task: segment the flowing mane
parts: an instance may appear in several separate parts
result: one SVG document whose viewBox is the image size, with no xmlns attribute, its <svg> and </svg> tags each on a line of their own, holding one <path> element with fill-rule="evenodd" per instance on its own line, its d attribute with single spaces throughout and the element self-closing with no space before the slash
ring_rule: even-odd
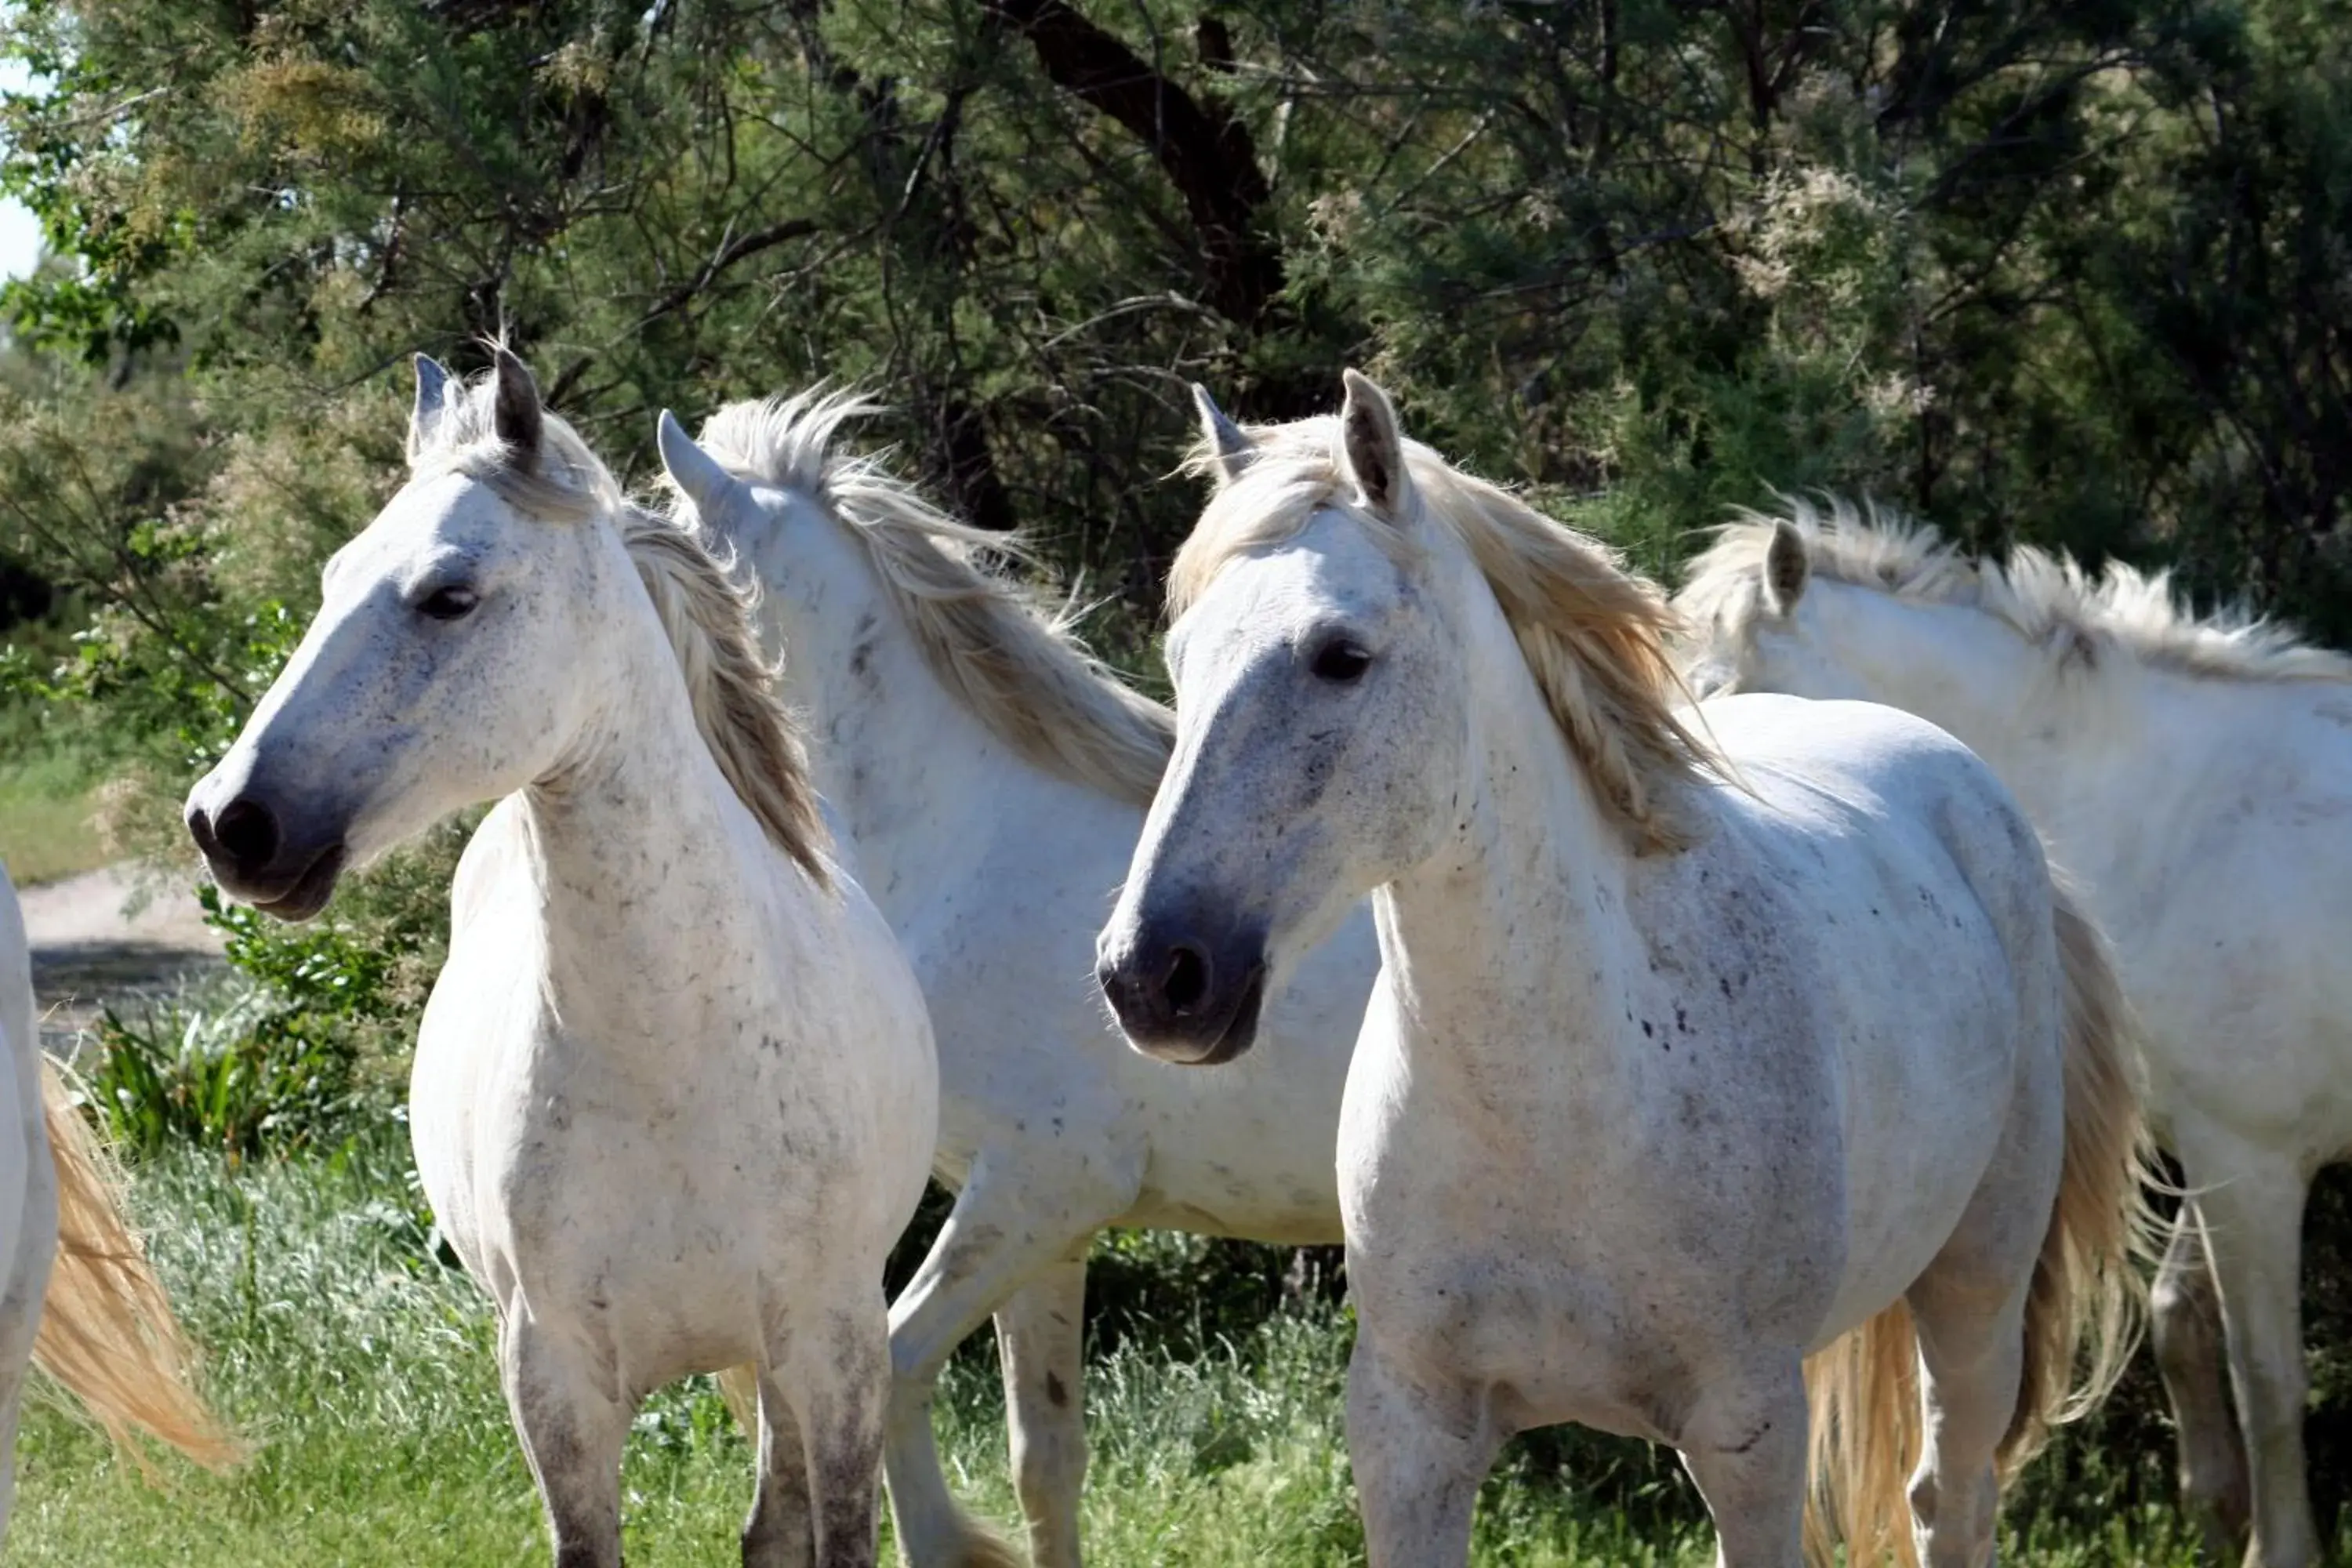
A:
<svg viewBox="0 0 2352 1568">
<path fill-rule="evenodd" d="M 828 844 L 799 730 L 776 692 L 776 672 L 761 655 L 753 616 L 756 591 L 736 584 L 726 563 L 715 558 L 698 535 L 630 500 L 607 468 L 566 421 L 547 412 L 536 465 L 524 468 L 495 431 L 495 377 L 485 376 L 453 391 L 427 445 L 411 458 L 412 478 L 460 471 L 487 484 L 518 510 L 549 521 L 585 521 L 603 515 L 612 520 L 651 600 L 684 675 L 696 724 L 723 776 L 773 844 L 823 887 L 832 879 L 824 851 Z"/>
<path fill-rule="evenodd" d="M 1784 513 L 1777 516 L 1746 510 L 1716 532 L 1713 543 L 1691 563 L 1676 604 L 1694 623 L 1712 622 L 1736 633 L 1758 612 L 1767 550 L 1779 522 L 1790 522 L 1803 542 L 1811 572 L 1819 578 L 1923 602 L 1972 607 L 1995 617 L 2029 641 L 2095 668 L 2110 649 L 2147 666 L 2199 678 L 2258 682 L 2352 682 L 2352 658 L 2304 641 L 2290 629 L 2232 605 L 2200 619 L 2175 595 L 2168 572 L 2147 573 L 2116 562 L 2094 576 L 2069 555 L 2018 545 L 2004 563 L 1969 560 L 1932 529 L 1891 510 L 1832 498 L 1825 508 L 1784 497 Z"/>
<path fill-rule="evenodd" d="M 1680 847 L 1692 838 L 1688 786 L 1720 769 L 1716 754 L 1675 713 L 1685 694 L 1667 652 L 1666 637 L 1678 622 L 1658 585 L 1626 570 L 1612 549 L 1542 514 L 1511 493 L 1451 467 L 1433 449 L 1408 439 L 1403 447 L 1418 506 L 1463 542 L 1492 590 L 1555 721 L 1608 815 L 1642 850 Z M 1354 509 L 1339 456 L 1339 420 L 1328 416 L 1249 429 L 1253 456 L 1246 469 L 1214 496 L 1173 563 L 1170 610 L 1180 616 L 1236 554 L 1293 536 L 1325 505 L 1348 509 L 1391 551 L 1412 547 L 1403 531 Z M 1205 444 L 1192 459 L 1197 468 L 1212 460 Z"/>
<path fill-rule="evenodd" d="M 982 552 L 1025 560 L 1022 541 L 961 524 L 934 507 L 876 458 L 839 455 L 828 450 L 841 426 L 877 410 L 858 394 L 816 388 L 787 398 L 734 404 L 715 414 L 699 436 L 704 449 L 740 477 L 794 490 L 826 506 L 861 542 L 933 674 L 1000 738 L 1034 764 L 1140 805 L 1150 802 L 1172 747 L 1173 721 L 1166 709 L 1129 689 L 1084 647 L 1064 615 L 1050 610 L 1012 578 L 978 563 Z"/>
</svg>

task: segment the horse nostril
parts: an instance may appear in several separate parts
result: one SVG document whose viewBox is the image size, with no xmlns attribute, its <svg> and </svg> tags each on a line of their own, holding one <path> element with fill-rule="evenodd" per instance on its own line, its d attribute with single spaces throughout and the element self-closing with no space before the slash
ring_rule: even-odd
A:
<svg viewBox="0 0 2352 1568">
<path fill-rule="evenodd" d="M 226 855 L 240 867 L 256 867 L 268 865 L 276 856 L 279 842 L 279 829 L 273 815 L 265 805 L 241 797 L 221 811 L 212 825 L 214 839 Z"/>
<path fill-rule="evenodd" d="M 1161 986 L 1162 994 L 1172 1011 L 1179 1016 L 1192 1013 L 1208 994 L 1213 973 L 1209 959 L 1203 951 L 1190 942 L 1175 945 L 1171 954 L 1168 970 Z"/>
</svg>

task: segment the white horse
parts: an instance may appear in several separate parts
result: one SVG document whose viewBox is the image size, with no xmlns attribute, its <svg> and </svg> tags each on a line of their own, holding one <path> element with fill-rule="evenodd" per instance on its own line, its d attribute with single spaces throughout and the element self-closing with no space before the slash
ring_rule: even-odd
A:
<svg viewBox="0 0 2352 1568">
<path fill-rule="evenodd" d="M 467 803 L 503 796 L 469 843 L 454 884 L 452 942 L 421 1026 L 410 1103 L 417 1163 L 438 1221 L 498 1309 L 499 1371 L 563 1568 L 614 1568 L 621 1559 L 619 1461 L 642 1396 L 673 1378 L 751 1362 L 759 1375 L 759 1485 L 742 1543 L 746 1564 L 870 1564 L 888 1372 L 883 1261 L 921 1194 L 936 1131 L 936 1067 L 919 991 L 882 918 L 830 857 L 796 734 L 771 693 L 746 599 L 694 537 L 630 504 L 578 436 L 543 410 L 528 371 L 502 349 L 491 375 L 461 388 L 420 359 L 408 483 L 326 569 L 322 611 L 232 750 L 189 796 L 188 825 L 225 889 L 287 919 L 317 913 L 340 873 Z"/>
<path fill-rule="evenodd" d="M 0 870 L 0 1042 L 9 1065 L 0 1075 L 0 1537 L 4 1539 L 15 1493 L 14 1451 L 27 1371 L 36 1365 L 71 1393 L 122 1450 L 143 1465 L 140 1437 L 159 1440 L 207 1468 L 226 1468 L 242 1451 L 193 1390 L 193 1361 L 163 1289 L 122 1216 L 111 1163 L 41 1047 L 26 929 L 14 887 Z"/>
<path fill-rule="evenodd" d="M 1009 1560 L 955 1505 L 940 1469 L 928 1414 L 936 1378 L 955 1347 L 994 1311 L 1004 1368 L 1013 1469 L 1035 1561 L 1045 1568 L 1074 1568 L 1079 1560 L 1078 1506 L 1087 1453 L 1081 1403 L 1083 1295 L 1087 1246 L 1103 1226 L 1161 1226 L 1284 1243 L 1335 1242 L 1341 1233 L 1330 1153 L 1344 1074 L 1378 955 L 1364 916 L 1311 959 L 1267 1019 L 1281 1046 L 1219 1075 L 1187 1074 L 1129 1052 L 1106 1016 L 1091 977 L 1094 937 L 1132 852 L 1169 748 L 1169 715 L 1122 686 L 1003 578 L 971 560 L 1008 542 L 956 525 L 875 463 L 827 452 L 840 426 L 867 409 L 853 398 L 811 396 L 730 407 L 709 421 L 700 448 L 667 418 L 660 428 L 664 462 L 686 500 L 759 576 L 770 633 L 791 652 L 788 691 L 815 731 L 814 766 L 857 847 L 865 882 L 898 932 L 922 982 L 939 1034 L 942 1089 L 940 1174 L 959 1190 L 953 1213 L 891 1313 L 896 1386 L 886 1462 L 901 1547 L 922 1567 Z"/>
<path fill-rule="evenodd" d="M 2306 1382 L 2299 1321 L 2299 1241 L 2308 1181 L 2318 1167 L 2352 1152 L 2352 973 L 2341 958 L 2352 907 L 2352 660 L 2233 615 L 2201 623 L 2178 609 L 2166 581 L 2117 565 L 2095 581 L 2070 561 L 2021 548 L 2004 567 L 1969 563 L 1928 531 L 1798 506 L 1790 519 L 1736 522 L 1694 566 L 1680 602 L 1709 641 L 1694 676 L 1709 686 L 1868 698 L 1916 711 L 1968 742 L 2013 787 L 2113 936 L 2126 992 L 2145 1023 L 2146 1089 L 2151 1120 L 2197 1195 L 2174 1236 L 2156 1292 L 2156 1343 L 2179 1422 L 2182 1486 L 2217 1545 L 2234 1552 L 2252 1520 L 2252 1563 L 2297 1568 L 2321 1554 L 2305 1489 L 2303 1434 Z M 2240 1447 L 2206 1317 L 2215 1275 L 2244 1447 Z"/>
<path fill-rule="evenodd" d="M 1477 1486 L 1510 1432 L 1567 1420 L 1675 1445 L 1710 1506 L 1728 1568 L 1798 1563 L 1808 1460 L 1807 1359 L 1853 1335 L 1815 1367 L 1816 1410 L 1854 1563 L 1912 1555 L 1902 1473 L 1924 1441 L 1908 1495 L 1927 1561 L 1948 1568 L 1990 1561 L 2000 1479 L 2069 1403 L 2079 1344 L 2103 1350 L 2126 1316 L 2138 1124 L 2100 942 L 2054 886 L 2032 827 L 1988 768 L 1939 731 L 1886 708 L 1744 697 L 1706 709 L 1719 755 L 1673 710 L 1663 596 L 1594 544 L 1402 438 L 1387 397 L 1350 372 L 1343 414 L 1213 440 L 1222 485 L 1174 566 L 1169 661 L 1178 689 L 1178 745 L 1102 949 L 1102 982 L 1131 1038 L 1165 1060 L 1213 1061 L 1249 1046 L 1260 996 L 1328 923 L 1371 892 L 1384 961 L 1348 1081 L 1337 1154 L 1359 1335 L 1349 1372 L 1348 1436 L 1373 1565 L 1463 1563 Z"/>
</svg>

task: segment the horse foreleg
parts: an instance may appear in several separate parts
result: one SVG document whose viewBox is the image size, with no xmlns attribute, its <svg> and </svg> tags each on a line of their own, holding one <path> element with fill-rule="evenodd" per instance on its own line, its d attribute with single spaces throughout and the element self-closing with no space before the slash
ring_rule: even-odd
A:
<svg viewBox="0 0 2352 1568">
<path fill-rule="evenodd" d="M 633 1406 L 584 1349 L 528 1320 L 509 1317 L 500 1325 L 499 1352 L 502 1381 L 513 1422 L 545 1508 L 557 1568 L 620 1568 L 621 1548 L 619 1468 Z"/>
<path fill-rule="evenodd" d="M 1494 1430 L 1484 1399 L 1467 1388 L 1433 1391 L 1398 1376 L 1360 1335 L 1349 1367 L 1346 1421 L 1349 1457 L 1359 1496 L 1370 1568 L 1458 1568 L 1467 1563 L 1475 1496 L 1505 1435 Z"/>
<path fill-rule="evenodd" d="M 996 1312 L 1001 1363 L 1007 1400 L 1011 1457 L 1014 1479 L 1029 1532 L 1034 1568 L 1077 1568 L 1081 1562 L 1078 1515 L 1087 1457 L 1082 1397 L 1085 1260 L 1084 1251 L 1046 1267 Z"/>
<path fill-rule="evenodd" d="M 2307 1491 L 2304 1433 L 2307 1384 L 2300 1322 L 2300 1232 L 2308 1184 L 2297 1163 L 2233 1139 L 2202 1139 L 2202 1129 L 2176 1127 L 2179 1155 L 2201 1219 L 2221 1300 L 2233 1384 L 2252 1484 L 2252 1536 L 2247 1561 L 2263 1568 L 2302 1568 L 2319 1560 L 2320 1549 Z"/>
<path fill-rule="evenodd" d="M 788 1418 L 797 1431 L 777 1430 L 776 1445 L 795 1437 L 801 1449 L 804 1517 L 795 1521 L 779 1509 L 779 1522 L 798 1539 L 779 1535 L 775 1554 L 755 1564 L 747 1538 L 746 1568 L 782 1567 L 787 1550 L 798 1550 L 794 1564 L 814 1563 L 817 1568 L 872 1568 L 877 1552 L 877 1506 L 889 1392 L 889 1354 L 885 1317 L 877 1300 L 871 1309 L 843 1305 L 794 1317 L 787 1341 L 772 1346 L 761 1389 L 762 1423 L 782 1428 Z M 763 1473 L 763 1495 L 770 1481 L 781 1487 L 791 1479 L 786 1466 Z M 775 1405 L 782 1409 L 772 1421 L 768 1413 Z M 855 1290 L 836 1299 L 854 1301 Z"/>
<path fill-rule="evenodd" d="M 2247 1457 L 2231 1398 L 2221 1305 L 2194 1206 L 2182 1205 L 2151 1293 L 2151 1341 L 2178 1432 L 2178 1460 L 2183 1507 L 2200 1531 L 2209 1556 L 2217 1563 L 2235 1563 L 2243 1553 L 2250 1521 L 2251 1489 Z"/>
<path fill-rule="evenodd" d="M 885 1465 L 901 1554 L 917 1568 L 981 1568 L 1020 1562 L 1013 1550 L 963 1514 L 951 1497 L 941 1467 L 929 1418 L 936 1380 L 952 1352 L 1018 1289 L 1055 1263 L 1081 1256 L 1095 1230 L 1129 1207 L 1134 1194 L 1091 1177 L 1085 1166 L 1058 1173 L 1061 1180 L 1032 1168 L 995 1169 L 985 1157 L 976 1163 L 944 1226 L 917 1273 L 892 1305 L 890 1342 L 893 1373 Z M 1066 1390 L 1076 1403 L 1075 1381 Z"/>
<path fill-rule="evenodd" d="M 1684 1463 L 1708 1507 L 1718 1537 L 1718 1568 L 1801 1568 L 1802 1521 L 1806 1479 L 1808 1411 L 1801 1360 L 1791 1354 L 1782 1364 L 1759 1367 L 1741 1379 L 1709 1388 L 1687 1420 L 1676 1444 Z"/>
</svg>

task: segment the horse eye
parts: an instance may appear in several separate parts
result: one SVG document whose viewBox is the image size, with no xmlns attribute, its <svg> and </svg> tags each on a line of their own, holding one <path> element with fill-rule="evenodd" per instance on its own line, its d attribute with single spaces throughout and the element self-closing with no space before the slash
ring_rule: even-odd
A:
<svg viewBox="0 0 2352 1568">
<path fill-rule="evenodd" d="M 471 612 L 478 604 L 478 595 L 471 589 L 460 586 L 450 586 L 437 589 L 416 604 L 415 608 L 422 614 L 436 620 L 452 621 L 461 618 Z"/>
<path fill-rule="evenodd" d="M 1337 638 L 1327 644 L 1316 653 L 1310 668 L 1313 674 L 1319 679 L 1338 684 L 1350 684 L 1360 679 L 1370 664 L 1372 657 L 1370 652 L 1359 645 L 1342 638 Z"/>
</svg>

